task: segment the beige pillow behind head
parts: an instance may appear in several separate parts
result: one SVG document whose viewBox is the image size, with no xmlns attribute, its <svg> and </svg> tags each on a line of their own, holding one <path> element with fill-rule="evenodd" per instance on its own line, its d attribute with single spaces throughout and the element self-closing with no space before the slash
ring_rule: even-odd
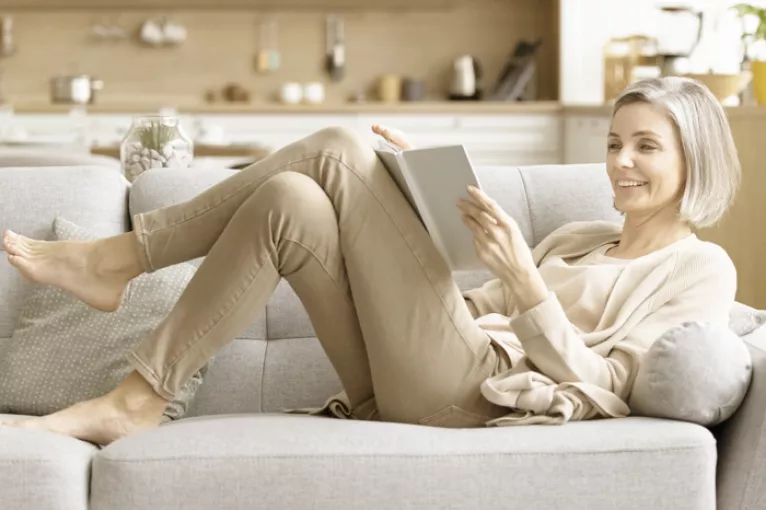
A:
<svg viewBox="0 0 766 510">
<path fill-rule="evenodd" d="M 108 314 L 91 308 L 67 292 L 45 285 L 31 285 L 27 293 L 11 339 L 0 351 L 0 413 L 40 416 L 52 413 L 82 401 L 101 396 L 116 387 L 133 369 L 124 354 L 149 334 L 170 311 L 197 270 L 192 266 L 184 263 L 139 276 L 130 283 L 121 306 L 117 311 Z M 207 365 L 186 383 L 182 390 L 165 410 L 165 418 L 172 420 L 183 416 L 203 378 Z M 57 218 L 54 223 L 54 240 L 94 240 L 97 236 L 65 219 Z"/>
</svg>

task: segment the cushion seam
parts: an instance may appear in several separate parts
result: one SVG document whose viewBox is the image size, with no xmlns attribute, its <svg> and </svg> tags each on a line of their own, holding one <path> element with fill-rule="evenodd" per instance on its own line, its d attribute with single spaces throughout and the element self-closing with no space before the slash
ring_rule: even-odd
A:
<svg viewBox="0 0 766 510">
<path fill-rule="evenodd" d="M 261 412 L 263 412 L 263 405 L 265 392 L 264 388 L 265 378 L 267 367 L 267 362 L 269 346 L 269 341 L 266 339 L 265 343 L 263 360 L 260 384 L 260 392 L 258 407 Z M 268 305 L 266 308 L 268 309 Z"/>
<path fill-rule="evenodd" d="M 524 199 L 529 216 L 530 226 L 532 237 L 532 246 L 539 244 L 536 233 L 535 228 L 533 216 L 531 210 L 531 206 L 530 201 L 528 196 L 527 187 L 525 181 L 524 174 L 520 167 L 516 167 L 519 173 L 522 190 L 522 195 Z"/>
<path fill-rule="evenodd" d="M 193 457 L 185 457 L 181 456 L 158 459 L 146 459 L 126 460 L 116 459 L 100 456 L 96 457 L 99 461 L 122 464 L 133 463 L 203 460 L 239 460 L 250 459 L 254 460 L 271 459 L 296 459 L 307 460 L 315 458 L 340 457 L 373 458 L 439 458 L 458 457 L 463 458 L 497 456 L 548 456 L 570 456 L 621 455 L 628 453 L 644 453 L 651 454 L 665 452 L 684 452 L 697 450 L 714 446 L 714 444 L 676 448 L 633 450 L 620 450 L 604 452 L 531 452 L 525 453 L 503 452 L 494 452 L 469 454 L 387 454 L 383 453 L 367 454 L 340 454 L 329 452 L 325 454 L 293 455 L 272 455 L 234 456 L 227 456 L 213 457 L 209 456 Z"/>
</svg>

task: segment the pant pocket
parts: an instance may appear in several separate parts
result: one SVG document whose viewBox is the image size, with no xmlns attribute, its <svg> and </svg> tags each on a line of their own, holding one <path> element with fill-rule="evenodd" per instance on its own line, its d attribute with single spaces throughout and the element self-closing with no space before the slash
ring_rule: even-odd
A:
<svg viewBox="0 0 766 510">
<path fill-rule="evenodd" d="M 455 405 L 449 405 L 435 413 L 419 420 L 420 425 L 448 428 L 471 428 L 484 427 L 486 422 L 493 418 L 472 412 Z"/>
</svg>

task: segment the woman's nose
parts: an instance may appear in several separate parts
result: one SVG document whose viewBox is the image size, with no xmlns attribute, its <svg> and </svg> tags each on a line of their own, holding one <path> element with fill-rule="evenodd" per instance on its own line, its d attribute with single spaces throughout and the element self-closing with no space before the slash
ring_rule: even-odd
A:
<svg viewBox="0 0 766 510">
<path fill-rule="evenodd" d="M 632 153 L 628 149 L 624 149 L 618 154 L 617 161 L 618 165 L 622 167 L 628 168 L 632 168 L 634 165 Z"/>
</svg>

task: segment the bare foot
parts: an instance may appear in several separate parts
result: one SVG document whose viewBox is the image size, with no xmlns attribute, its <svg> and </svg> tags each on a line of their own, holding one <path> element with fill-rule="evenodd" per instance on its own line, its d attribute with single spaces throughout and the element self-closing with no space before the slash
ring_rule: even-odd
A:
<svg viewBox="0 0 766 510">
<path fill-rule="evenodd" d="M 33 240 L 8 230 L 3 237 L 3 248 L 8 254 L 8 261 L 26 278 L 37 283 L 50 285 L 69 292 L 95 309 L 108 312 L 116 310 L 121 303 L 126 286 L 134 274 L 122 268 L 110 267 L 110 257 L 102 242 L 57 241 L 51 242 Z"/>
<path fill-rule="evenodd" d="M 76 404 L 66 409 L 46 416 L 11 422 L 2 422 L 0 426 L 5 426 L 48 431 L 63 434 L 99 445 L 106 445 L 123 437 L 156 427 L 160 424 L 167 401 L 157 395 L 145 379 L 134 371 L 114 390 L 101 397 Z"/>
</svg>

